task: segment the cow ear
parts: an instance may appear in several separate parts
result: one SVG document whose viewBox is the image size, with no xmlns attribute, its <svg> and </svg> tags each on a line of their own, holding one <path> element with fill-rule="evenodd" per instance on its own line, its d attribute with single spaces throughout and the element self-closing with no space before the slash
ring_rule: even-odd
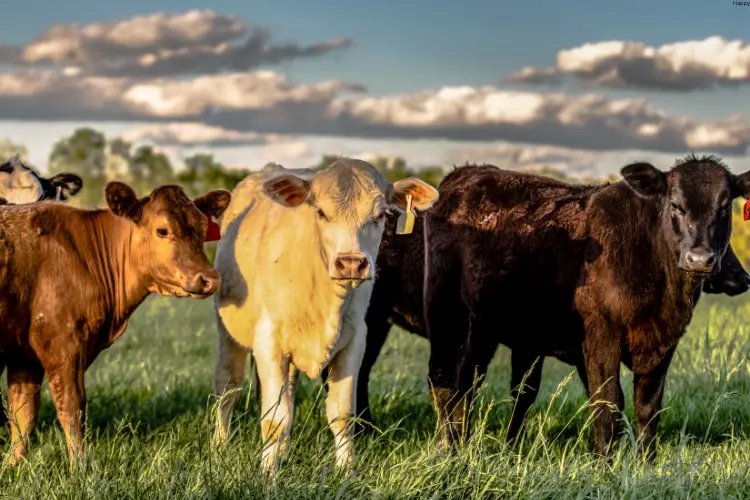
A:
<svg viewBox="0 0 750 500">
<path fill-rule="evenodd" d="M 733 185 L 732 194 L 733 198 L 741 196 L 747 199 L 750 199 L 750 171 L 741 174 L 733 177 Z"/>
<path fill-rule="evenodd" d="M 59 188 L 62 192 L 69 196 L 74 196 L 82 189 L 83 183 L 82 178 L 77 175 L 70 173 L 59 173 L 48 180 L 57 189 Z"/>
<path fill-rule="evenodd" d="M 439 196 L 438 191 L 429 184 L 418 178 L 410 177 L 394 183 L 389 203 L 393 204 L 402 211 L 407 210 L 407 196 L 411 194 L 411 208 L 422 211 L 431 207 L 437 200 Z"/>
<path fill-rule="evenodd" d="M 621 174 L 628 185 L 638 194 L 642 196 L 665 195 L 667 190 L 667 178 L 666 174 L 647 162 L 638 162 L 626 166 L 621 169 Z"/>
<path fill-rule="evenodd" d="M 135 192 L 126 184 L 116 181 L 112 181 L 107 184 L 105 191 L 107 202 L 109 207 L 113 213 L 121 217 L 127 218 L 137 223 L 140 219 L 142 213 L 143 201 L 138 199 Z"/>
<path fill-rule="evenodd" d="M 194 199 L 193 202 L 197 207 L 202 212 L 206 215 L 211 216 L 218 219 L 224 212 L 231 201 L 232 194 L 228 191 L 223 189 L 216 189 Z"/>
<path fill-rule="evenodd" d="M 293 175 L 283 175 L 270 179 L 263 184 L 263 190 L 271 199 L 287 207 L 297 207 L 309 199 L 310 195 L 311 183 Z"/>
</svg>

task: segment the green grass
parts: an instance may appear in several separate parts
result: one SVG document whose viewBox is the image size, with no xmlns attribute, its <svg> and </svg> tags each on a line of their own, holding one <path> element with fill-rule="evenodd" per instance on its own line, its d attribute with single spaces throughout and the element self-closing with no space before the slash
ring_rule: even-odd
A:
<svg viewBox="0 0 750 500">
<path fill-rule="evenodd" d="M 504 445 L 504 434 L 512 404 L 509 395 L 509 350 L 499 349 L 480 397 L 471 443 L 454 456 L 437 456 L 433 439 L 435 419 L 427 394 L 427 341 L 400 331 L 393 332 L 375 368 L 371 384 L 374 418 L 383 433 L 357 441 L 358 462 L 355 476 L 337 473 L 333 465 L 332 437 L 325 423 L 321 383 L 300 377 L 291 455 L 281 468 L 276 485 L 265 480 L 259 468 L 260 442 L 258 414 L 247 384 L 235 414 L 234 437 L 225 450 L 211 450 L 211 384 L 215 339 L 210 301 L 150 298 L 138 311 L 122 339 L 99 357 L 87 374 L 88 411 L 87 462 L 84 471 L 69 471 L 62 433 L 45 386 L 41 413 L 28 461 L 17 468 L 0 470 L 0 497 L 23 498 L 627 498 L 747 498 L 750 493 L 750 349 L 750 302 L 742 298 L 703 298 L 687 336 L 682 341 L 670 371 L 660 427 L 659 459 L 650 467 L 635 459 L 631 423 L 625 424 L 625 435 L 610 466 L 593 458 L 592 435 L 583 389 L 572 367 L 547 359 L 540 395 L 527 423 L 527 433 L 518 450 Z M 627 405 L 626 422 L 632 422 L 632 374 L 622 369 Z M 0 430 L 0 445 L 5 452 L 9 447 L 9 431 Z"/>
</svg>

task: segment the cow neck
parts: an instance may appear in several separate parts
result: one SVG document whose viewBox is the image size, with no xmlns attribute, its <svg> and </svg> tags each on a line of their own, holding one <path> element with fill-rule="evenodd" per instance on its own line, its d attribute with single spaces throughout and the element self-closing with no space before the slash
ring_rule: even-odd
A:
<svg viewBox="0 0 750 500">
<path fill-rule="evenodd" d="M 108 306 L 113 317 L 115 329 L 126 320 L 141 302 L 149 295 L 143 274 L 141 263 L 133 252 L 134 243 L 133 239 L 135 224 L 128 220 L 117 216 L 107 209 L 94 214 L 93 227 L 84 233 L 89 235 L 91 255 L 85 257 L 90 272 L 96 281 L 99 289 Z"/>
</svg>

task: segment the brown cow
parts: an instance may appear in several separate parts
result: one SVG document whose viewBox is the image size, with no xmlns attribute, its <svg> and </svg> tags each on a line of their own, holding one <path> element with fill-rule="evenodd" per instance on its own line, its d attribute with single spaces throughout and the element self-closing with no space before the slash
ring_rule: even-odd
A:
<svg viewBox="0 0 750 500">
<path fill-rule="evenodd" d="M 215 190 L 191 201 L 179 186 L 162 186 L 140 200 L 130 187 L 120 182 L 110 182 L 105 189 L 109 210 L 86 210 L 54 203 L 0 207 L 0 315 L 4 318 L 0 330 L 0 371 L 7 364 L 11 431 L 14 463 L 27 452 L 29 435 L 36 423 L 41 383 L 47 373 L 51 395 L 66 436 L 70 458 L 83 457 L 83 429 L 85 405 L 84 372 L 100 352 L 121 336 L 133 311 L 151 292 L 169 296 L 206 298 L 220 289 L 221 277 L 211 266 L 202 249 L 208 225 L 207 216 L 220 217 L 232 198 L 226 190 Z"/>
</svg>

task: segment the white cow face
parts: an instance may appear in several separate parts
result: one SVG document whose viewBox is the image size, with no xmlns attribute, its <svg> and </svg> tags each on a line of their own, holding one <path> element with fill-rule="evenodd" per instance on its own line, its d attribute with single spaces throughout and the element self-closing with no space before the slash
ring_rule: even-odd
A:
<svg viewBox="0 0 750 500">
<path fill-rule="evenodd" d="M 430 207 L 438 198 L 437 190 L 418 178 L 408 178 L 392 184 L 370 164 L 361 160 L 343 159 L 316 173 L 311 183 L 293 175 L 282 175 L 264 183 L 264 190 L 271 199 L 286 206 L 308 211 L 319 233 L 320 253 L 331 278 L 345 285 L 355 287 L 365 281 L 373 278 L 375 261 L 383 233 L 386 213 L 391 210 L 405 211 L 407 204 L 407 196 L 411 196 L 412 209 L 424 210 Z"/>
</svg>

